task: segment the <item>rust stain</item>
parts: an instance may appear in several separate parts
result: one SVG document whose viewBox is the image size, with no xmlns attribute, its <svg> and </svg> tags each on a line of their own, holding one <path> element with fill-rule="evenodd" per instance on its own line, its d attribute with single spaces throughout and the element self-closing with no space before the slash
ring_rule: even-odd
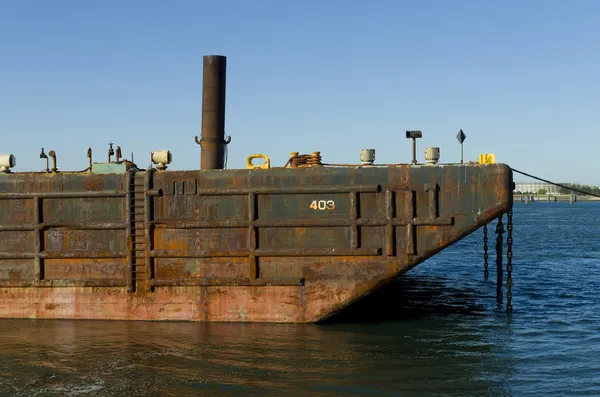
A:
<svg viewBox="0 0 600 397">
<path fill-rule="evenodd" d="M 160 267 L 160 269 L 157 273 L 157 277 L 168 279 L 176 279 L 187 278 L 190 276 L 190 272 L 185 270 L 186 266 L 183 261 L 177 261 L 172 263 L 166 264 Z"/>
<path fill-rule="evenodd" d="M 105 185 L 105 181 L 104 177 L 100 176 L 89 176 L 85 179 L 84 180 L 83 185 L 86 190 L 94 191 L 98 191 L 104 189 Z"/>
<path fill-rule="evenodd" d="M 15 282 L 21 281 L 21 273 L 20 271 L 16 271 L 13 270 L 9 271 L 9 280 Z"/>
</svg>

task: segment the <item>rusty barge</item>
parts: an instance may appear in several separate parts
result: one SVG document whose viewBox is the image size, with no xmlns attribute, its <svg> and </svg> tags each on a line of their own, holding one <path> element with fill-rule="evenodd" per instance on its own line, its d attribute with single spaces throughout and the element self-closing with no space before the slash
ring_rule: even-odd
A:
<svg viewBox="0 0 600 397">
<path fill-rule="evenodd" d="M 45 172 L 15 172 L 13 155 L 0 156 L 0 318 L 23 318 L 264 322 L 316 322 L 327 318 L 511 209 L 513 201 L 512 169 L 504 164 L 442 164 L 437 162 L 401 164 L 375 165 L 370 151 L 364 151 L 363 163 L 337 166 L 324 164 L 318 152 L 306 155 L 292 153 L 285 167 L 271 167 L 266 155 L 250 155 L 246 169 L 224 169 L 224 150 L 230 139 L 224 138 L 226 57 L 204 56 L 201 139 L 195 138 L 201 149 L 201 170 L 167 171 L 172 154 L 166 151 L 152 152 L 153 166 L 142 170 L 110 148 L 107 162 L 94 162 L 88 148 L 89 167 L 81 172 L 58 172 L 55 152 L 41 153 L 47 163 Z M 255 167 L 253 157 L 263 157 L 265 163 Z"/>
</svg>

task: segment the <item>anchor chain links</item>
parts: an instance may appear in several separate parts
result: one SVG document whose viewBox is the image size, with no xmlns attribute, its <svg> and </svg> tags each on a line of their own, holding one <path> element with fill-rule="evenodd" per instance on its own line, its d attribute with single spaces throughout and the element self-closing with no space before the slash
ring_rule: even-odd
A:
<svg viewBox="0 0 600 397">
<path fill-rule="evenodd" d="M 496 255 L 497 277 L 497 301 L 502 303 L 502 295 L 503 273 L 502 259 L 503 255 L 503 240 L 504 226 L 502 220 L 503 214 L 498 218 L 498 222 L 496 226 L 496 232 L 497 236 L 496 245 Z"/>
<path fill-rule="evenodd" d="M 487 225 L 488 224 L 484 225 L 483 233 L 483 237 L 484 247 L 483 245 L 484 253 L 484 279 L 487 280 L 488 278 L 489 273 L 488 268 L 488 257 L 489 259 L 488 252 L 488 246 Z"/>
<path fill-rule="evenodd" d="M 507 212 L 507 292 L 506 299 L 507 297 L 506 307 L 506 313 L 512 313 L 512 242 L 513 244 L 512 235 L 513 224 L 512 219 L 512 209 Z"/>
</svg>

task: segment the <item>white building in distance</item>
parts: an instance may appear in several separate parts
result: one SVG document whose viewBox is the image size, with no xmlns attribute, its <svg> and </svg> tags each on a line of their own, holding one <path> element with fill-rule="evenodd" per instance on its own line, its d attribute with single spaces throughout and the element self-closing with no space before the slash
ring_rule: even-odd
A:
<svg viewBox="0 0 600 397">
<path fill-rule="evenodd" d="M 546 194 L 558 194 L 560 188 L 557 186 L 552 184 L 541 182 L 532 182 L 526 183 L 520 182 L 516 182 L 515 185 L 516 185 L 515 192 L 528 193 L 533 194 L 537 194 L 542 189 L 546 191 Z"/>
</svg>

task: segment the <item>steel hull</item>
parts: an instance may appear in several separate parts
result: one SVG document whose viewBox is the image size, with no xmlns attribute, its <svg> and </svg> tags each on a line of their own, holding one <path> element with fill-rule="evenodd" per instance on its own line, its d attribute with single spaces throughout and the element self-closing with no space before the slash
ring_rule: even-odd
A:
<svg viewBox="0 0 600 397">
<path fill-rule="evenodd" d="M 324 320 L 512 208 L 512 171 L 505 165 L 458 165 L 366 167 L 323 167 L 258 170 L 149 171 L 99 175 L 91 173 L 25 173 L 0 175 L 0 318 L 23 318 L 261 322 L 312 322 Z"/>
</svg>

